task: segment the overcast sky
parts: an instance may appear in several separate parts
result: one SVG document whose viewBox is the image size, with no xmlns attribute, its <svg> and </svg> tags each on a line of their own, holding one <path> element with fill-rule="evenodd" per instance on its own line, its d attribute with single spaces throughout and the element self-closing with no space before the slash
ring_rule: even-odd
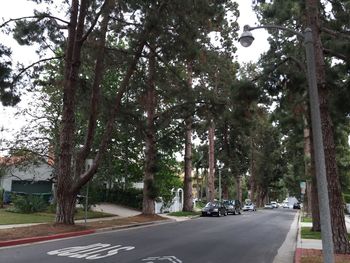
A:
<svg viewBox="0 0 350 263">
<path fill-rule="evenodd" d="M 21 128 L 25 120 L 23 117 L 16 117 L 14 116 L 18 109 L 26 106 L 27 98 L 22 98 L 23 101 L 16 107 L 3 107 L 0 102 L 0 129 L 4 127 L 7 131 L 0 131 L 0 139 L 6 137 L 10 136 Z M 248 48 L 244 48 L 237 44 L 238 51 L 237 52 L 237 59 L 241 62 L 257 61 L 261 53 L 268 49 L 267 36 L 268 36 L 265 30 L 258 30 L 253 32 L 256 41 L 253 42 L 252 46 Z M 6 1 L 2 1 L 0 12 L 0 19 L 6 20 L 10 18 L 14 18 L 32 15 L 33 8 L 38 6 L 31 1 L 25 0 L 10 0 Z M 9 37 L 0 34 L 2 44 L 11 47 L 13 54 L 12 53 L 13 65 L 18 61 L 22 61 L 26 65 L 36 60 L 36 56 L 34 50 L 34 48 L 25 46 L 20 46 L 13 40 Z M 239 23 L 241 28 L 240 33 L 242 32 L 242 29 L 245 24 L 253 25 L 257 23 L 257 19 L 251 7 L 252 0 L 236 0 L 240 7 L 240 14 Z"/>
</svg>

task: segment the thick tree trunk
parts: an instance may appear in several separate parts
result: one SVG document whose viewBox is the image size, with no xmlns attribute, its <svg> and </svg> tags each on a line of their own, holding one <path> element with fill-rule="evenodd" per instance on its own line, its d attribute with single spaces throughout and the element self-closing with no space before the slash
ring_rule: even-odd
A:
<svg viewBox="0 0 350 263">
<path fill-rule="evenodd" d="M 213 202 L 215 198 L 215 183 L 214 185 L 215 179 L 215 158 L 214 153 L 215 133 L 215 126 L 213 120 L 211 120 L 209 128 L 209 172 L 208 176 L 207 193 L 207 201 L 209 202 Z"/>
<path fill-rule="evenodd" d="M 193 211 L 193 200 L 192 177 L 192 122 L 193 124 L 192 116 L 190 116 L 186 118 L 185 122 L 186 126 L 185 137 L 185 157 L 184 155 L 185 161 L 184 188 L 184 202 L 183 211 Z M 188 64 L 188 88 L 192 90 L 192 66 L 190 61 Z"/>
<path fill-rule="evenodd" d="M 70 224 L 74 224 L 74 215 L 76 206 L 76 202 L 77 194 L 74 194 L 67 191 L 64 192 L 59 194 L 57 199 L 56 216 L 56 220 L 54 220 L 58 223 Z"/>
<path fill-rule="evenodd" d="M 307 183 L 306 186 L 306 200 L 307 200 L 305 209 L 307 214 L 311 216 L 311 207 L 312 203 L 311 188 L 311 148 L 310 131 L 307 119 L 304 115 L 304 160 L 305 178 Z M 306 112 L 308 112 L 307 109 Z"/>
<path fill-rule="evenodd" d="M 79 1 L 72 1 L 70 22 L 68 32 L 68 40 L 65 61 L 65 76 L 63 92 L 63 108 L 61 126 L 60 137 L 59 168 L 57 182 L 57 210 L 56 221 L 57 223 L 74 224 L 74 216 L 70 191 L 73 184 L 72 165 L 75 128 L 75 101 L 77 85 L 79 77 L 78 77 L 80 62 L 80 52 L 82 47 L 82 43 L 77 41 L 77 37 L 79 39 L 83 36 L 84 21 L 87 8 L 87 4 L 84 0 L 79 10 Z M 78 15 L 78 9 L 79 11 L 79 18 Z"/>
<path fill-rule="evenodd" d="M 146 133 L 145 143 L 146 147 L 145 152 L 145 166 L 144 179 L 143 198 L 143 202 L 142 213 L 148 215 L 153 215 L 155 211 L 154 199 L 156 198 L 154 191 L 154 174 L 156 170 L 156 133 L 154 119 L 155 119 L 156 99 L 155 83 L 156 71 L 156 62 L 155 57 L 154 48 L 151 48 L 149 56 L 149 75 L 146 96 L 146 114 L 147 112 L 146 130 L 145 135 Z"/>
<path fill-rule="evenodd" d="M 190 117 L 186 119 L 186 128 L 185 149 L 185 165 L 184 186 L 184 204 L 183 211 L 192 211 L 193 209 L 193 196 L 192 191 L 193 193 L 192 184 L 192 118 Z"/>
<path fill-rule="evenodd" d="M 186 128 L 185 149 L 185 165 L 184 186 L 184 202 L 183 211 L 193 211 L 193 199 L 192 178 L 192 118 L 190 117 L 186 119 Z"/>
<path fill-rule="evenodd" d="M 242 201 L 242 193 L 241 178 L 242 180 L 241 176 L 238 176 L 234 179 L 236 179 L 236 199 Z"/>
<path fill-rule="evenodd" d="M 90 116 L 88 132 L 85 144 L 79 155 L 78 160 L 73 160 L 73 151 L 75 143 L 74 137 L 75 129 L 75 99 L 79 76 L 81 49 L 84 42 L 87 38 L 90 31 L 84 33 L 86 12 L 88 8 L 89 1 L 85 0 L 72 0 L 70 22 L 68 28 L 67 48 L 65 54 L 65 66 L 63 96 L 63 105 L 60 140 L 60 147 L 58 163 L 57 187 L 58 213 L 57 220 L 66 220 L 64 221 L 55 221 L 61 223 L 72 224 L 73 220 L 73 216 L 69 211 L 71 209 L 63 209 L 67 205 L 58 202 L 65 202 L 66 198 L 65 195 L 69 196 L 73 193 L 77 193 L 93 176 L 96 172 L 103 155 L 109 142 L 115 122 L 115 119 L 120 108 L 121 100 L 128 86 L 131 77 L 135 70 L 145 44 L 153 27 L 153 22 L 146 21 L 145 27 L 140 36 L 139 42 L 136 48 L 132 47 L 134 54 L 133 58 L 129 61 L 127 70 L 116 95 L 114 101 L 114 106 L 112 110 L 99 146 L 98 152 L 91 167 L 88 171 L 83 172 L 83 163 L 90 151 L 95 125 L 95 120 L 97 109 L 95 108 L 90 112 Z M 100 52 L 95 67 L 95 77 L 93 85 L 94 93 L 92 96 L 92 105 L 98 100 L 98 86 L 102 78 L 103 64 L 103 56 L 104 52 Z M 104 19 L 101 24 L 101 28 L 107 27 L 109 16 L 107 13 L 111 11 L 111 5 L 115 4 L 114 0 L 109 0 L 103 7 Z M 104 49 L 105 40 L 101 39 L 100 45 L 101 49 Z M 73 174 L 73 162 L 75 165 L 76 170 Z M 60 215 L 66 211 L 69 213 L 64 216 Z M 158 9 L 160 13 L 163 9 L 164 5 Z M 105 32 L 101 32 L 102 38 Z"/>
<path fill-rule="evenodd" d="M 224 200 L 228 200 L 229 198 L 229 189 L 228 184 L 224 184 L 222 187 L 222 192 L 223 198 Z"/>
<path fill-rule="evenodd" d="M 320 36 L 320 23 L 319 10 L 320 0 L 306 0 L 306 7 L 308 23 L 312 30 L 314 41 L 316 64 L 317 85 L 319 93 L 321 120 L 322 130 L 325 154 L 326 170 L 330 205 L 332 232 L 333 235 L 334 249 L 336 253 L 350 253 L 350 246 L 345 223 L 343 204 L 341 189 L 336 161 L 336 155 L 333 131 L 333 126 L 328 107 L 328 100 L 329 92 L 326 86 L 326 81 L 325 66 L 322 42 Z"/>
<path fill-rule="evenodd" d="M 310 142 L 311 160 L 310 165 L 311 185 L 311 198 L 312 204 L 311 208 L 312 212 L 312 231 L 320 232 L 321 230 L 320 216 L 319 207 L 318 197 L 317 182 L 315 166 L 315 163 L 313 151 L 313 141 L 311 129 L 310 130 Z"/>
</svg>

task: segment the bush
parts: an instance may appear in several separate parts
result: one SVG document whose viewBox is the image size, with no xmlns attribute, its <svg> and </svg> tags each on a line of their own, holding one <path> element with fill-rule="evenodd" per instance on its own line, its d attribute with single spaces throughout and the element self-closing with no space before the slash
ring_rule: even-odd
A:
<svg viewBox="0 0 350 263">
<path fill-rule="evenodd" d="M 32 213 L 45 211 L 47 207 L 47 203 L 41 198 L 37 196 L 29 195 L 25 195 L 21 196 L 15 196 L 13 199 L 14 211 L 21 213 Z"/>
<path fill-rule="evenodd" d="M 343 195 L 345 203 L 350 203 L 350 194 L 348 193 L 344 193 Z"/>
<path fill-rule="evenodd" d="M 143 197 L 142 190 L 130 188 L 131 189 L 123 189 L 115 188 L 109 192 L 109 194 L 104 201 L 127 206 L 130 207 L 140 210 L 142 209 L 142 205 Z M 103 190 L 102 190 L 100 196 L 104 195 Z"/>
</svg>

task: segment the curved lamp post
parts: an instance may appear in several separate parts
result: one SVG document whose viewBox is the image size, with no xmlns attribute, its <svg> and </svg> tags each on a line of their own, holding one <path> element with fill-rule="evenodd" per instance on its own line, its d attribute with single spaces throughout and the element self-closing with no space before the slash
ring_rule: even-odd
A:
<svg viewBox="0 0 350 263">
<path fill-rule="evenodd" d="M 334 263 L 332 233 L 331 226 L 329 202 L 327 181 L 323 141 L 321 125 L 321 121 L 316 76 L 316 68 L 312 32 L 310 28 L 305 29 L 304 34 L 285 27 L 274 25 L 262 25 L 254 27 L 245 24 L 243 33 L 239 39 L 239 41 L 243 47 L 249 47 L 254 40 L 251 31 L 257 29 L 274 29 L 287 31 L 303 39 L 306 53 L 308 86 L 309 90 L 309 98 L 311 113 L 311 120 L 313 136 L 313 141 L 315 160 L 316 175 L 318 191 L 318 196 L 320 212 L 320 218 L 322 229 L 321 236 L 322 234 L 322 242 L 324 262 L 327 263 Z"/>
</svg>

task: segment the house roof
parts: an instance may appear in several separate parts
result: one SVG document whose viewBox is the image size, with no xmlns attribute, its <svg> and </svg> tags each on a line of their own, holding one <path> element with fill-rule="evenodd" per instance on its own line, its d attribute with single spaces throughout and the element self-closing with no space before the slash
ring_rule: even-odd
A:
<svg viewBox="0 0 350 263">
<path fill-rule="evenodd" d="M 0 155 L 0 165 L 3 165 L 8 166 L 18 164 L 26 160 L 27 159 L 23 156 L 17 156 L 1 157 Z"/>
</svg>

